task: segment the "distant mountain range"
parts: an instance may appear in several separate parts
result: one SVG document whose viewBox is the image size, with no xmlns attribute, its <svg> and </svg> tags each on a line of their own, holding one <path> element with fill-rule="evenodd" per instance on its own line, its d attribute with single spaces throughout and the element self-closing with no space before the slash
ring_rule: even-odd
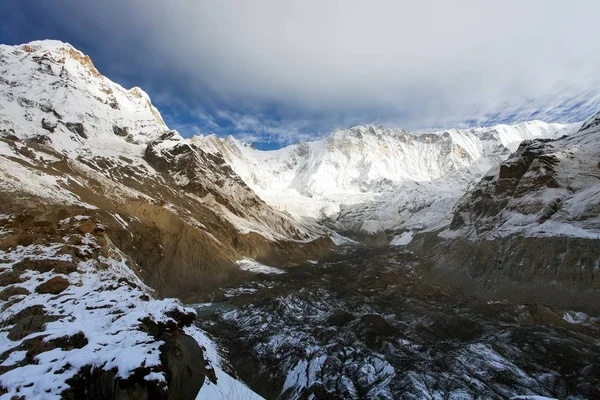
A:
<svg viewBox="0 0 600 400">
<path fill-rule="evenodd" d="M 210 153 L 222 155 L 242 179 L 268 203 L 299 218 L 306 217 L 349 235 L 375 235 L 386 232 L 433 230 L 449 223 L 453 206 L 469 187 L 516 150 L 521 141 L 538 138 L 557 138 L 575 129 L 580 125 L 548 124 L 538 120 L 520 124 L 416 134 L 405 130 L 391 129 L 376 125 L 361 126 L 335 132 L 322 140 L 292 145 L 275 151 L 259 151 L 231 137 L 221 139 L 214 136 L 193 137 L 191 141 Z"/>
</svg>

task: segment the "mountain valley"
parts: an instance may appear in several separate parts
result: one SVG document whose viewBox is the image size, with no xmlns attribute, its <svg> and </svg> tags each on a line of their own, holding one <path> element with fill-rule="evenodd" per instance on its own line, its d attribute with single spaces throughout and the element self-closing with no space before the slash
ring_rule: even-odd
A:
<svg viewBox="0 0 600 400">
<path fill-rule="evenodd" d="M 414 399 L 531 398 L 592 399 L 600 396 L 600 113 L 578 124 L 533 122 L 434 132 L 412 132 L 373 124 L 338 130 L 321 139 L 263 152 L 230 136 L 190 135 L 169 128 L 142 88 L 126 89 L 99 73 L 89 57 L 64 42 L 46 40 L 15 46 L 0 45 L 0 398 L 229 399 Z"/>
</svg>

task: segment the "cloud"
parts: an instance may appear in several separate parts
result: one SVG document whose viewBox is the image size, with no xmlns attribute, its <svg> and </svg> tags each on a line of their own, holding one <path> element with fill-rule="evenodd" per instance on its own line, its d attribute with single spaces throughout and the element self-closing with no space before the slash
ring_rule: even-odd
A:
<svg viewBox="0 0 600 400">
<path fill-rule="evenodd" d="M 176 124 L 190 124 L 221 134 L 231 133 L 282 142 L 323 134 L 329 130 L 356 124 L 376 122 L 416 129 L 497 122 L 510 122 L 535 117 L 557 120 L 581 119 L 598 107 L 600 88 L 600 28 L 595 17 L 600 14 L 600 2 L 582 0 L 574 4 L 558 0 L 500 1 L 459 0 L 455 1 L 335 1 L 331 0 L 279 1 L 122 1 L 85 2 L 66 0 L 57 2 L 18 2 L 44 16 L 43 25 L 50 30 L 60 24 L 62 38 L 73 38 L 99 55 L 109 74 L 145 88 Z"/>
</svg>

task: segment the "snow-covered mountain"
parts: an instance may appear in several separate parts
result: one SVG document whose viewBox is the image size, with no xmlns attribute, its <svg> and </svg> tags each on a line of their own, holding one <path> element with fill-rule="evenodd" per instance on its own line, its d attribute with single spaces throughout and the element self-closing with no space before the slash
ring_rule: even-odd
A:
<svg viewBox="0 0 600 400">
<path fill-rule="evenodd" d="M 573 129 L 574 125 L 548 124 L 538 120 L 527 123 L 461 130 L 455 129 L 440 132 L 416 134 L 405 130 L 391 129 L 376 125 L 361 126 L 335 132 L 323 140 L 293 145 L 276 151 L 259 151 L 230 137 L 223 139 L 212 136 L 197 136 L 191 140 L 208 152 L 222 155 L 242 179 L 268 203 L 297 217 L 308 217 L 325 223 L 338 231 L 374 234 L 390 230 L 415 230 L 434 229 L 449 223 L 453 205 L 471 185 L 478 181 L 489 169 L 496 166 L 514 151 L 522 140 L 544 137 L 559 137 Z"/>
<path fill-rule="evenodd" d="M 417 134 L 407 131 L 370 125 L 337 131 L 322 140 L 294 145 L 275 151 L 259 151 L 232 138 L 220 139 L 214 136 L 201 136 L 188 140 L 169 130 L 147 95 L 139 87 L 128 90 L 101 75 L 88 57 L 68 45 L 54 41 L 41 41 L 18 47 L 0 46 L 0 62 L 3 72 L 0 84 L 0 117 L 3 132 L 20 140 L 37 140 L 70 160 L 77 159 L 78 165 L 121 184 L 111 195 L 135 197 L 145 195 L 159 201 L 173 203 L 153 182 L 183 188 L 188 202 L 191 196 L 232 225 L 243 234 L 254 232 L 269 240 L 311 240 L 325 233 L 310 221 L 319 221 L 338 231 L 371 234 L 387 231 L 416 231 L 434 229 L 449 223 L 452 206 L 472 184 L 507 157 L 525 139 L 560 136 L 572 129 L 571 125 L 551 124 L 535 121 L 521 124 Z M 48 193 L 52 199 L 77 203 L 81 201 L 51 179 L 18 179 L 19 170 L 26 175 L 22 165 L 2 159 L 4 174 L 17 179 L 6 179 L 6 186 L 35 193 Z M 154 186 L 153 193 L 148 193 L 149 184 Z M 131 180 L 132 173 L 140 176 Z"/>
<path fill-rule="evenodd" d="M 51 200 L 93 206 L 70 188 L 77 181 L 49 171 L 53 162 L 65 161 L 80 174 L 91 175 L 107 184 L 100 192 L 116 200 L 140 199 L 171 204 L 175 210 L 178 202 L 173 199 L 174 188 L 182 189 L 176 196 L 184 196 L 186 202 L 195 202 L 197 207 L 206 208 L 232 226 L 233 230 L 243 234 L 256 233 L 269 240 L 295 240 L 308 241 L 324 234 L 314 226 L 302 225 L 284 213 L 272 209 L 250 190 L 240 178 L 217 157 L 208 156 L 193 144 L 183 140 L 177 132 L 170 131 L 147 95 L 139 87 L 127 90 L 100 74 L 89 58 L 67 44 L 55 41 L 40 41 L 21 46 L 0 46 L 0 117 L 3 142 L 0 172 L 5 189 L 47 197 Z M 38 162 L 43 179 L 21 179 L 30 173 L 24 162 Z M 27 140 L 44 149 L 28 149 Z M 177 211 L 185 213 L 191 208 L 187 206 Z"/>
<path fill-rule="evenodd" d="M 52 145 L 58 152 L 72 156 L 89 154 L 100 155 L 113 155 L 132 150 L 132 146 L 122 145 L 125 137 L 128 143 L 143 143 L 158 136 L 168 129 L 158 111 L 152 104 L 147 94 L 138 87 L 127 90 L 100 74 L 89 58 L 69 45 L 58 41 L 44 40 L 18 46 L 0 45 L 0 66 L 2 73 L 0 77 L 0 119 L 2 130 L 23 140 L 44 134 L 52 139 Z"/>
<path fill-rule="evenodd" d="M 303 242 L 323 236 L 326 232 L 310 221 L 320 221 L 339 231 L 374 234 L 385 231 L 432 230 L 448 223 L 455 203 L 472 185 L 516 150 L 521 141 L 539 138 L 556 138 L 573 130 L 575 126 L 535 121 L 519 124 L 418 134 L 374 125 L 361 126 L 335 132 L 322 140 L 294 145 L 276 151 L 260 151 L 231 137 L 220 139 L 212 135 L 185 139 L 167 127 L 146 93 L 138 88 L 127 90 L 100 74 L 89 58 L 69 45 L 55 41 L 39 41 L 20 46 L 0 46 L 0 127 L 3 139 L 0 162 L 3 185 L 7 190 L 45 196 L 48 200 L 86 206 L 96 206 L 75 190 L 73 185 L 86 186 L 64 171 L 48 173 L 53 163 L 66 162 L 78 175 L 91 176 L 107 185 L 101 191 L 114 201 L 142 198 L 164 204 L 184 214 L 190 210 L 188 201 L 208 210 L 244 236 L 254 232 L 269 241 L 293 240 Z M 33 163 L 40 178 L 32 179 L 31 168 L 24 163 Z M 178 201 L 173 199 L 172 187 L 181 190 Z M 200 228 L 211 235 L 213 230 Z M 198 227 L 207 225 L 197 220 Z"/>
<path fill-rule="evenodd" d="M 243 267 L 254 259 L 284 267 L 314 255 L 327 253 L 333 245 L 325 230 L 313 224 L 300 222 L 263 202 L 219 156 L 206 152 L 167 127 L 146 93 L 138 88 L 128 90 L 102 76 L 88 57 L 64 42 L 40 41 L 18 46 L 0 46 L 0 297 L 1 358 L 0 383 L 2 394 L 34 398 L 56 398 L 71 389 L 76 399 L 97 389 L 99 397 L 136 398 L 146 396 L 162 398 L 194 398 L 201 386 L 200 398 L 225 398 L 234 391 L 246 398 L 259 398 L 245 386 L 220 369 L 216 346 L 198 329 L 191 327 L 193 310 L 185 309 L 174 300 L 156 300 L 167 295 L 194 302 L 206 299 L 206 288 L 249 276 Z M 97 381 L 107 381 L 110 385 L 93 385 Z"/>
<path fill-rule="evenodd" d="M 466 192 L 453 209 L 451 224 L 440 232 L 418 236 L 410 245 L 412 249 L 424 255 L 433 267 L 428 275 L 435 282 L 449 282 L 461 288 L 467 287 L 476 296 L 481 295 L 530 303 L 559 304 L 563 307 L 587 307 L 597 313 L 600 302 L 600 284 L 597 278 L 600 258 L 600 164 L 600 115 L 597 114 L 582 124 L 578 132 L 556 139 L 537 139 L 524 141 L 510 157 L 492 169 Z"/>
</svg>

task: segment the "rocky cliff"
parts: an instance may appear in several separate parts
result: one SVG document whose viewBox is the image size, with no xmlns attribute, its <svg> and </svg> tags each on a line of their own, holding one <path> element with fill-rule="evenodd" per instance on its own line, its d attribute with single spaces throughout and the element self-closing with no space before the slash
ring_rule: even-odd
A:
<svg viewBox="0 0 600 400">
<path fill-rule="evenodd" d="M 597 311 L 600 297 L 600 164 L 600 132 L 597 114 L 584 123 L 576 133 L 554 140 L 525 140 L 514 153 L 497 167 L 490 170 L 455 206 L 451 225 L 438 235 L 425 235 L 412 245 L 429 253 L 436 268 L 432 274 L 433 279 L 455 281 L 461 284 L 477 286 L 477 292 L 499 298 L 510 298 L 559 305 L 574 304 Z"/>
</svg>

